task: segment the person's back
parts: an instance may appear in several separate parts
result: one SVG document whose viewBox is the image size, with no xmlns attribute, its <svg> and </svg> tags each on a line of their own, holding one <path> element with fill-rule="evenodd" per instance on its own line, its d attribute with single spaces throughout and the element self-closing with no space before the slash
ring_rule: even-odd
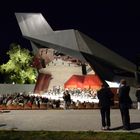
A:
<svg viewBox="0 0 140 140">
<path fill-rule="evenodd" d="M 130 130 L 130 120 L 129 109 L 132 103 L 131 99 L 129 95 L 130 88 L 127 84 L 125 79 L 122 79 L 120 82 L 120 87 L 118 92 L 119 98 L 119 106 L 121 114 L 122 121 L 123 125 L 123 129 L 128 130 Z"/>
<path fill-rule="evenodd" d="M 71 97 L 68 91 L 66 95 L 67 96 L 67 100 L 66 102 L 68 109 L 70 107 L 71 101 Z"/>
<path fill-rule="evenodd" d="M 114 94 L 111 92 L 109 88 L 102 87 L 104 88 L 100 89 L 97 93 L 97 96 L 99 100 L 99 105 L 102 107 L 110 107 L 111 103 L 110 105 L 111 101 L 111 98 L 113 98 Z"/>
<path fill-rule="evenodd" d="M 111 102 L 111 98 L 113 98 L 113 94 L 114 95 L 109 88 L 103 85 L 102 84 L 102 88 L 97 92 L 97 96 L 99 100 L 100 111 L 101 115 L 102 126 L 102 130 L 108 129 L 109 130 L 111 125 L 110 118 L 110 110 Z"/>
<path fill-rule="evenodd" d="M 71 102 L 71 97 L 69 93 L 67 95 L 67 101 L 70 102 Z"/>
<path fill-rule="evenodd" d="M 120 86 L 119 93 L 119 103 L 122 104 L 127 104 L 129 101 L 129 95 L 130 87 L 125 85 L 124 84 L 121 88 Z"/>
</svg>

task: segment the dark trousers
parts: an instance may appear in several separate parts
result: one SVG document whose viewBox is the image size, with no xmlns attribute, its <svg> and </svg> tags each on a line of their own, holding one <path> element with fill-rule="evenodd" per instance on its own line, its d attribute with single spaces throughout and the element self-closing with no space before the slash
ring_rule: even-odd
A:
<svg viewBox="0 0 140 140">
<path fill-rule="evenodd" d="M 110 126 L 111 125 L 110 120 L 110 107 L 103 107 L 100 109 L 101 115 L 102 125 L 103 127 L 108 126 Z"/>
<path fill-rule="evenodd" d="M 124 104 L 120 104 L 120 109 L 122 121 L 124 129 L 130 129 L 130 121 L 129 110 L 128 106 Z"/>
</svg>

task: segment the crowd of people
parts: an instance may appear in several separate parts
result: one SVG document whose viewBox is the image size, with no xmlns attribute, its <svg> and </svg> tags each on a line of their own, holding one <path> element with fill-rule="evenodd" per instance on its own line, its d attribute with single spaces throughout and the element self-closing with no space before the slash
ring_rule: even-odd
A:
<svg viewBox="0 0 140 140">
<path fill-rule="evenodd" d="M 0 96 L 0 105 L 4 105 L 6 106 L 13 105 L 17 105 L 24 106 L 26 104 L 31 107 L 34 103 L 35 104 L 39 107 L 41 103 L 47 103 L 49 101 L 48 98 L 43 97 L 39 96 L 31 96 L 27 94 L 23 93 L 14 93 L 12 94 L 4 94 Z"/>
<path fill-rule="evenodd" d="M 1 94 L 0 97 L 0 105 L 3 105 L 7 107 L 10 105 L 17 106 L 17 105 L 23 107 L 26 105 L 30 107 L 32 107 L 32 105 L 36 105 L 39 109 L 41 104 L 46 104 L 53 109 L 54 108 L 69 109 L 71 105 L 75 105 L 75 107 L 79 107 L 77 106 L 81 103 L 86 103 L 93 102 L 93 99 L 96 100 L 94 99 L 98 100 L 96 96 L 95 91 L 94 93 L 90 91 L 86 90 L 74 89 L 72 90 L 69 89 L 65 90 L 54 90 L 56 91 L 51 90 L 46 93 L 41 95 L 37 94 L 28 94 L 23 92 L 23 93 L 4 94 Z"/>
</svg>

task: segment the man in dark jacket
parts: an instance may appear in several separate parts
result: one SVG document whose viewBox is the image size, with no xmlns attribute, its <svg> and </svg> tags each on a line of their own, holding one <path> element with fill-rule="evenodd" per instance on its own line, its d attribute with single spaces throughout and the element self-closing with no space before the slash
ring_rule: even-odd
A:
<svg viewBox="0 0 140 140">
<path fill-rule="evenodd" d="M 106 130 L 105 129 L 109 130 L 111 125 L 110 118 L 110 112 L 111 100 L 114 96 L 115 95 L 111 92 L 110 88 L 109 88 L 106 86 L 102 85 L 102 88 L 97 92 L 97 96 L 99 100 L 100 111 L 101 115 L 102 126 L 102 130 Z"/>
<path fill-rule="evenodd" d="M 136 91 L 137 103 L 137 107 L 139 111 L 140 109 L 140 87 L 138 87 L 138 89 Z"/>
<path fill-rule="evenodd" d="M 132 103 L 131 99 L 129 95 L 130 87 L 128 86 L 127 85 L 126 81 L 127 80 L 123 79 L 120 81 L 120 85 L 118 93 L 119 97 L 119 104 L 121 115 L 123 125 L 123 129 L 126 130 L 130 130 L 130 120 L 129 109 Z"/>
</svg>

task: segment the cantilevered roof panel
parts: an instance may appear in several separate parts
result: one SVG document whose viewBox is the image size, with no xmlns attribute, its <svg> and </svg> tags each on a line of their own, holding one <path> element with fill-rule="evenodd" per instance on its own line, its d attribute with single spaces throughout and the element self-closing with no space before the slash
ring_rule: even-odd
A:
<svg viewBox="0 0 140 140">
<path fill-rule="evenodd" d="M 69 30 L 58 31 L 54 31 L 53 33 L 46 35 L 32 35 L 32 37 L 27 37 L 29 36 L 25 37 L 39 44 L 43 44 L 44 48 L 45 46 L 48 47 L 52 47 L 52 48 L 68 55 L 70 55 L 74 57 L 79 59 L 80 60 L 85 62 L 86 61 L 82 54 L 80 53 L 79 49 L 75 35 L 75 31 L 73 29 L 69 29 Z"/>
<path fill-rule="evenodd" d="M 49 42 L 49 43 L 45 41 L 33 38 L 27 37 L 25 37 L 31 41 L 31 42 L 36 43 L 42 46 L 42 47 L 51 48 L 55 49 L 56 50 L 61 53 L 71 56 L 80 60 L 84 62 L 86 62 L 85 58 L 83 56 L 80 51 L 77 51 L 70 48 L 68 48 L 54 44 Z M 36 52 L 36 50 L 33 51 Z"/>
<path fill-rule="evenodd" d="M 77 30 L 75 30 L 75 35 L 78 46 L 80 52 L 84 52 L 85 53 L 93 55 L 92 54 L 92 53 L 88 46 L 88 44 L 86 43 L 81 35 L 81 33 Z"/>
<path fill-rule="evenodd" d="M 53 32 L 52 28 L 50 26 L 42 15 L 41 13 L 27 13 L 29 14 L 25 13 L 15 13 L 18 23 L 22 32 L 23 36 L 41 35 L 42 35 L 46 34 L 45 35 Z"/>
<path fill-rule="evenodd" d="M 75 33 L 73 29 L 68 29 L 70 30 L 55 31 L 51 34 L 47 35 L 33 35 L 32 37 L 36 39 L 44 41 L 48 43 L 52 43 L 52 44 L 64 47 L 72 50 L 79 51 L 79 50 L 75 36 Z"/>
<path fill-rule="evenodd" d="M 86 35 L 80 32 L 80 34 L 82 38 L 86 44 L 86 45 L 84 46 L 89 48 L 87 49 L 86 50 L 82 48 L 82 45 L 80 45 L 80 51 L 86 53 L 90 54 L 105 61 L 106 61 L 112 65 L 113 65 L 124 70 L 131 71 L 131 72 L 135 72 L 136 70 L 136 65 L 129 61 L 123 57 L 112 51 L 102 45 L 89 37 Z"/>
</svg>

